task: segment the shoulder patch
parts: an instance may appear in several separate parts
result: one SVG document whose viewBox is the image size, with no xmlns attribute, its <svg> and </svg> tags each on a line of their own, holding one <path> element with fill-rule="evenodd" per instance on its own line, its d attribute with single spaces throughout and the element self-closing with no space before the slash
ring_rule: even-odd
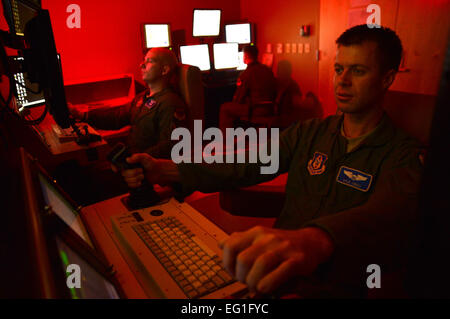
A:
<svg viewBox="0 0 450 319">
<path fill-rule="evenodd" d="M 151 98 L 147 100 L 144 105 L 148 110 L 152 109 L 157 103 L 154 99 Z"/>
<path fill-rule="evenodd" d="M 326 169 L 325 162 L 327 161 L 328 157 L 327 155 L 319 152 L 315 152 L 312 159 L 308 162 L 307 168 L 311 176 L 312 175 L 317 175 L 322 174 L 325 170 Z"/>
<path fill-rule="evenodd" d="M 342 165 L 337 176 L 337 182 L 364 192 L 368 191 L 371 185 L 373 179 L 373 175 L 368 174 Z"/>
</svg>

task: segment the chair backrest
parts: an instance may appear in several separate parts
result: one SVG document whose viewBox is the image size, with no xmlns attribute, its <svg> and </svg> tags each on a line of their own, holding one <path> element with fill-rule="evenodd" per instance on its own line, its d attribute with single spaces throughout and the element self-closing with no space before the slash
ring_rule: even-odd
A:
<svg viewBox="0 0 450 319">
<path fill-rule="evenodd" d="M 415 138 L 424 144 L 428 145 L 433 114 L 435 106 L 436 96 L 412 93 L 393 91 L 389 90 L 386 94 L 383 103 L 383 107 L 390 117 L 395 125 L 402 129 Z"/>
<path fill-rule="evenodd" d="M 177 68 L 177 78 L 176 80 L 179 92 L 183 98 L 189 109 L 190 113 L 191 121 L 192 125 L 194 120 L 204 120 L 204 89 L 201 77 L 201 72 L 199 68 L 195 66 L 187 65 L 183 64 L 179 64 Z M 189 128 L 192 130 L 193 126 Z"/>
</svg>

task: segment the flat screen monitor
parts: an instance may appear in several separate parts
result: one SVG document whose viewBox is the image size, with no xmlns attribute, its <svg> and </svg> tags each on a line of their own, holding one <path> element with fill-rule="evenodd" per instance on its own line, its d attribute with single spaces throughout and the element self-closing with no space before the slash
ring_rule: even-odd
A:
<svg viewBox="0 0 450 319">
<path fill-rule="evenodd" d="M 251 27 L 250 23 L 242 23 L 240 24 L 231 24 L 225 25 L 225 30 L 226 42 L 228 43 L 235 42 L 241 44 L 248 44 L 252 42 L 251 31 Z"/>
<path fill-rule="evenodd" d="M 74 205 L 58 188 L 47 176 L 44 172 L 39 172 L 38 177 L 43 198 L 46 206 L 47 206 L 68 226 L 81 238 L 90 246 L 94 249 L 94 247 L 82 220 Z"/>
<path fill-rule="evenodd" d="M 145 48 L 164 47 L 170 47 L 171 45 L 170 28 L 168 24 L 144 24 L 144 32 Z"/>
<path fill-rule="evenodd" d="M 47 106 L 56 123 L 62 128 L 68 128 L 75 122 L 71 117 L 68 109 L 65 95 L 61 62 L 56 49 L 50 17 L 48 10 L 40 10 L 37 15 L 28 22 L 25 27 L 25 41 L 29 48 L 25 55 L 25 59 L 27 63 L 27 70 L 33 82 L 38 82 L 44 93 Z"/>
<path fill-rule="evenodd" d="M 64 197 L 42 167 L 21 147 L 19 153 L 19 177 L 21 182 L 20 195 L 24 204 L 18 204 L 17 208 L 18 219 L 26 234 L 20 242 L 16 254 L 26 254 L 29 265 L 24 267 L 28 273 L 27 282 L 17 282 L 25 289 L 30 289 L 26 296 L 35 296 L 39 298 L 71 298 L 75 299 L 94 298 L 118 298 L 124 295 L 109 263 L 104 256 L 87 244 L 86 237 L 82 238 L 84 231 L 80 232 L 82 225 L 81 221 L 75 221 L 71 204 Z M 24 272 L 17 264 L 18 272 Z M 17 260 L 16 256 L 11 256 L 11 260 Z"/>
<path fill-rule="evenodd" d="M 214 66 L 216 70 L 227 69 L 237 68 L 239 63 L 238 52 L 238 43 L 215 43 L 213 46 L 214 62 Z"/>
<path fill-rule="evenodd" d="M 241 50 L 238 54 L 238 65 L 237 70 L 245 70 L 247 68 L 247 64 L 244 63 L 244 52 L 242 51 Z"/>
<path fill-rule="evenodd" d="M 217 9 L 194 9 L 193 18 L 193 37 L 199 37 L 218 36 L 220 33 L 220 28 L 221 10 Z"/>
<path fill-rule="evenodd" d="M 119 294 L 114 285 L 106 276 L 96 269 L 90 261 L 79 251 L 78 251 L 61 237 L 57 235 L 55 237 L 56 247 L 61 263 L 62 268 L 61 271 L 65 273 L 69 265 L 78 265 L 82 274 L 80 281 L 80 287 L 67 288 L 70 292 L 70 297 L 73 299 L 118 299 L 120 298 Z"/>
<path fill-rule="evenodd" d="M 13 71 L 13 75 L 15 83 L 14 88 L 14 93 L 18 110 L 20 113 L 23 109 L 42 105 L 46 103 L 43 91 L 39 91 L 39 87 L 37 83 L 31 83 L 28 77 L 28 73 L 24 71 L 22 67 L 20 67 Z M 16 56 L 17 57 L 12 57 L 14 64 L 22 66 L 24 63 L 24 57 Z"/>
<path fill-rule="evenodd" d="M 207 44 L 199 44 L 201 45 L 196 45 L 180 46 L 181 63 L 196 66 L 202 71 L 208 71 L 211 67 L 210 63 L 209 48 Z"/>
<path fill-rule="evenodd" d="M 19 36 L 24 36 L 24 32 L 27 22 L 37 15 L 38 10 L 41 8 L 41 0 L 2 0 L 4 12 L 5 17 L 9 26 L 11 33 L 15 34 Z"/>
</svg>

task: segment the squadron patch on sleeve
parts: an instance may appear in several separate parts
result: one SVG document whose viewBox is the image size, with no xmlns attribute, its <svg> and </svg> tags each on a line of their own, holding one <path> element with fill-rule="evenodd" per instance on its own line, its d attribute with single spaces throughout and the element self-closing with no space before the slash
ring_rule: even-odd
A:
<svg viewBox="0 0 450 319">
<path fill-rule="evenodd" d="M 315 152 L 312 159 L 308 162 L 307 168 L 311 176 L 312 175 L 317 175 L 322 174 L 325 170 L 326 169 L 325 162 L 327 161 L 328 157 L 327 155 L 319 152 Z"/>
</svg>

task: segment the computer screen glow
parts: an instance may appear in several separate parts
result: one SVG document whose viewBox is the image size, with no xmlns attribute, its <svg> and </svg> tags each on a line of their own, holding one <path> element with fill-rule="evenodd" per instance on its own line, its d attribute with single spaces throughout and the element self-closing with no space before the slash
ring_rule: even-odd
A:
<svg viewBox="0 0 450 319">
<path fill-rule="evenodd" d="M 238 52 L 238 43 L 216 43 L 213 45 L 214 59 L 214 66 L 216 70 L 224 69 L 237 68 L 239 63 Z"/>
<path fill-rule="evenodd" d="M 197 45 L 181 46 L 180 47 L 181 62 L 184 64 L 196 66 L 202 71 L 210 70 L 210 61 L 208 45 L 206 44 Z"/>
<path fill-rule="evenodd" d="M 238 53 L 238 65 L 237 70 L 245 70 L 247 68 L 247 64 L 244 63 L 244 59 L 243 58 L 244 54 L 242 50 L 241 52 Z"/>
<path fill-rule="evenodd" d="M 226 25 L 225 28 L 226 42 L 231 43 L 231 42 L 235 42 L 241 44 L 247 44 L 251 43 L 252 39 L 251 38 L 251 31 L 250 24 L 248 23 L 245 23 L 241 24 L 234 24 Z"/>
<path fill-rule="evenodd" d="M 63 271 L 66 272 L 67 268 L 70 264 L 75 264 L 79 266 L 82 272 L 80 288 L 70 288 L 71 299 L 120 299 L 116 289 L 110 281 L 92 267 L 87 260 L 63 241 L 60 237 L 56 236 L 55 239 L 62 263 Z"/>
<path fill-rule="evenodd" d="M 193 19 L 193 37 L 212 36 L 218 36 L 220 32 L 220 26 L 221 10 L 203 10 L 195 9 Z"/>
<path fill-rule="evenodd" d="M 145 24 L 144 26 L 145 40 L 146 48 L 161 47 L 169 47 L 171 43 L 170 42 L 169 29 L 169 25 L 165 24 Z"/>
</svg>

